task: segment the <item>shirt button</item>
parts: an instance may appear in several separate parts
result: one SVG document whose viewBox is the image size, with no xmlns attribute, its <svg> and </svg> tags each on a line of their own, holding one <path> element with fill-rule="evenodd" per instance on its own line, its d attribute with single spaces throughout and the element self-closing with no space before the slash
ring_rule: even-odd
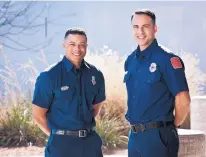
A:
<svg viewBox="0 0 206 157">
<path fill-rule="evenodd" d="M 133 96 L 133 98 L 134 100 L 135 96 Z"/>
<path fill-rule="evenodd" d="M 137 71 L 140 72 L 140 70 Z"/>
</svg>

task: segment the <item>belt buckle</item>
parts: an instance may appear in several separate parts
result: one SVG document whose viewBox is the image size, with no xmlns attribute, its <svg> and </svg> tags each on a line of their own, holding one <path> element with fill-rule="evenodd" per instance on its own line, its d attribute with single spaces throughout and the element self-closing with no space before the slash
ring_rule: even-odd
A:
<svg viewBox="0 0 206 157">
<path fill-rule="evenodd" d="M 145 126 L 142 124 L 140 124 L 140 131 L 143 132 L 146 130 Z"/>
<path fill-rule="evenodd" d="M 59 130 L 55 133 L 59 135 L 64 135 L 65 131 L 63 130 Z"/>
<path fill-rule="evenodd" d="M 87 130 L 79 130 L 79 137 L 86 137 L 87 135 Z"/>
</svg>

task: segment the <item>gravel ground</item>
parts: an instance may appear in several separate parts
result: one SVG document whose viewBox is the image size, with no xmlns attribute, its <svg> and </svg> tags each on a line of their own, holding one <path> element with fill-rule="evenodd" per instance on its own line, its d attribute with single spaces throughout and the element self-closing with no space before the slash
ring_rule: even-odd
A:
<svg viewBox="0 0 206 157">
<path fill-rule="evenodd" d="M 43 157 L 44 153 L 44 148 L 40 147 L 31 146 L 29 147 L 11 148 L 0 148 L 0 157 Z M 108 155 L 104 155 L 104 157 L 126 157 L 127 155 L 127 150 L 120 150 L 116 152 L 115 153 L 115 154 Z"/>
</svg>

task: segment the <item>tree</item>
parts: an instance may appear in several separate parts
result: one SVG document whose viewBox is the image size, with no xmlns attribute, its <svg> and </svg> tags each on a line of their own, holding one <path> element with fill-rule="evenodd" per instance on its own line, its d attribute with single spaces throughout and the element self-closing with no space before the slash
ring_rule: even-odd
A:
<svg viewBox="0 0 206 157">
<path fill-rule="evenodd" d="M 36 23 L 36 20 L 42 16 L 47 11 L 49 11 L 50 7 L 51 6 L 48 6 L 46 2 L 42 2 L 45 4 L 43 5 L 38 5 L 39 3 L 38 2 L 28 1 L 24 2 L 10 1 L 1 1 L 0 4 L 0 41 L 3 46 L 14 50 L 21 51 L 23 51 L 36 50 L 32 47 L 36 47 L 37 45 L 31 47 L 29 47 L 19 42 L 17 38 L 18 35 L 30 35 L 37 33 L 39 28 L 43 26 L 44 26 L 47 21 L 46 20 L 41 23 Z M 41 45 L 41 48 L 46 46 L 49 44 L 49 40 L 48 42 L 39 44 L 38 45 Z M 36 11 L 37 6 L 38 7 L 38 11 Z"/>
</svg>

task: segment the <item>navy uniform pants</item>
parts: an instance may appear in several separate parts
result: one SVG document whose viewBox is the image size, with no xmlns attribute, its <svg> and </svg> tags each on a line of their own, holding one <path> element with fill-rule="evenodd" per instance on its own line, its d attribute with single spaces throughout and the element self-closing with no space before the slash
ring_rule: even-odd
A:
<svg viewBox="0 0 206 157">
<path fill-rule="evenodd" d="M 131 130 L 129 136 L 128 151 L 128 157 L 178 157 L 179 141 L 179 139 L 176 128 L 174 127 L 163 127 L 161 128 L 155 128 L 142 132 L 134 133 L 133 134 Z"/>
<path fill-rule="evenodd" d="M 80 137 L 69 135 L 61 135 L 51 134 L 51 136 L 50 136 L 47 144 L 45 150 L 45 157 L 103 157 L 101 148 L 102 144 L 102 141 L 99 135 L 94 131 L 89 136 L 85 137 Z"/>
</svg>

